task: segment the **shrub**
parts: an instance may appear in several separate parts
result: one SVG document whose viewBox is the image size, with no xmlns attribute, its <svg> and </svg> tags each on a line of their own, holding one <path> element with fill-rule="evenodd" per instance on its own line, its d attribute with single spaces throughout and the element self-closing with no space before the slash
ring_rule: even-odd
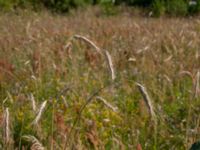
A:
<svg viewBox="0 0 200 150">
<path fill-rule="evenodd" d="M 35 8 L 35 9 L 39 7 L 41 3 L 40 0 L 0 0 L 0 6 L 1 10 L 10 10 L 18 7 L 23 8 L 28 8 L 26 7 L 31 8 Z"/>
<path fill-rule="evenodd" d="M 173 16 L 185 16 L 187 14 L 188 10 L 188 5 L 186 1 L 182 0 L 167 0 L 166 3 L 167 13 Z"/>
<path fill-rule="evenodd" d="M 159 17 L 165 13 L 165 8 L 166 10 L 165 6 L 165 2 L 162 0 L 155 0 L 152 5 L 153 16 L 158 17 Z"/>
<path fill-rule="evenodd" d="M 70 8 L 77 8 L 79 6 L 83 6 L 85 2 L 88 2 L 88 0 L 53 0 L 55 1 L 49 0 L 43 0 L 43 4 L 47 7 L 56 11 L 63 12 L 68 12 Z"/>
<path fill-rule="evenodd" d="M 13 8 L 14 4 L 14 1 L 10 0 L 0 0 L 0 8 L 4 10 L 8 10 L 12 8 Z"/>
<path fill-rule="evenodd" d="M 101 6 L 102 9 L 104 14 L 109 15 L 115 15 L 117 12 L 117 10 L 114 6 L 114 4 L 112 0 L 101 0 L 101 4 L 100 2 Z"/>
</svg>

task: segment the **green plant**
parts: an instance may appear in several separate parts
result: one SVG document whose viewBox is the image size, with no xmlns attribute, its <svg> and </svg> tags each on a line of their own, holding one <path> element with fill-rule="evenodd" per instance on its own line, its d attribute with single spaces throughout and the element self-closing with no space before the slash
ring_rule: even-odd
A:
<svg viewBox="0 0 200 150">
<path fill-rule="evenodd" d="M 165 6 L 165 2 L 162 0 L 155 0 L 152 5 L 152 8 L 153 14 L 155 17 L 159 17 L 163 15 L 164 15 L 166 9 Z"/>
<path fill-rule="evenodd" d="M 14 4 L 15 4 L 14 1 L 10 0 L 0 0 L 0 8 L 5 10 L 9 10 L 13 8 Z"/>
<path fill-rule="evenodd" d="M 188 5 L 186 1 L 184 0 L 167 0 L 166 3 L 166 9 L 167 13 L 173 16 L 185 16 L 187 14 L 188 10 Z"/>
<path fill-rule="evenodd" d="M 111 0 L 101 0 L 101 3 L 100 4 L 104 14 L 109 15 L 115 15 L 117 12 L 117 10 L 115 6 L 114 5 L 113 1 Z"/>
</svg>

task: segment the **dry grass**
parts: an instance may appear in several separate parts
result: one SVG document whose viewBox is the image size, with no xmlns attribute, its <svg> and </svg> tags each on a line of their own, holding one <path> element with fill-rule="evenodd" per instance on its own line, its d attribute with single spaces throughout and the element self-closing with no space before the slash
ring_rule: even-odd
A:
<svg viewBox="0 0 200 150">
<path fill-rule="evenodd" d="M 23 138 L 27 141 L 31 143 L 31 145 L 30 149 L 33 150 L 44 150 L 45 149 L 42 145 L 38 140 L 38 139 L 33 136 L 29 135 L 26 135 L 21 137 Z"/>
<path fill-rule="evenodd" d="M 10 109 L 6 108 L 4 113 L 3 124 L 3 129 L 4 131 L 3 135 L 3 139 L 2 139 L 4 143 L 4 145 L 7 149 L 7 145 L 9 145 L 11 140 L 10 129 L 10 121 L 9 110 Z"/>
<path fill-rule="evenodd" d="M 198 113 L 200 109 L 199 97 L 200 37 L 200 22 L 198 18 L 162 18 L 158 19 L 138 16 L 127 13 L 111 17 L 99 16 L 98 10 L 89 9 L 83 13 L 81 9 L 68 15 L 54 15 L 47 12 L 36 13 L 32 12 L 24 12 L 0 14 L 0 97 L 1 101 L 0 116 L 3 116 L 5 107 L 9 109 L 12 127 L 10 133 L 14 142 L 9 145 L 16 149 L 27 149 L 31 146 L 23 139 L 23 135 L 31 135 L 39 138 L 44 147 L 50 149 L 86 149 L 188 149 L 193 142 L 199 140 L 200 119 Z M 152 126 L 149 111 L 157 119 L 156 129 Z M 145 90 L 139 85 L 141 91 L 137 90 L 136 82 L 145 84 Z M 107 62 L 100 53 L 104 53 L 103 49 L 107 50 Z M 32 129 L 31 122 L 36 122 L 37 126 Z M 98 97 L 102 103 L 91 99 Z M 109 64 L 112 80 L 110 78 L 110 74 L 107 70 Z M 1 128 L 0 132 L 4 133 L 6 128 Z M 5 145 L 0 140 L 0 147 Z M 146 98 L 149 93 L 152 99 Z M 101 92 L 95 92 L 102 88 Z M 44 105 L 48 100 L 48 106 Z M 38 104 L 42 104 L 37 110 Z M 142 99 L 146 100 L 146 105 Z"/>
<path fill-rule="evenodd" d="M 36 124 L 34 125 L 38 124 L 38 123 L 41 118 L 43 112 L 46 106 L 47 102 L 48 101 L 44 101 L 41 105 L 41 107 L 40 107 L 36 116 L 33 122 L 33 124 Z"/>
</svg>

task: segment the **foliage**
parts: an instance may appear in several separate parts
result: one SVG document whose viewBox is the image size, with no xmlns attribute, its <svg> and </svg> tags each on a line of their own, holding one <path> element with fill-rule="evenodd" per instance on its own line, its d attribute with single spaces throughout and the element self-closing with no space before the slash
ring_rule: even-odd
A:
<svg viewBox="0 0 200 150">
<path fill-rule="evenodd" d="M 75 8 L 82 7 L 88 5 L 95 5 L 99 4 L 101 7 L 104 13 L 109 15 L 116 14 L 117 10 L 115 7 L 118 5 L 135 6 L 143 7 L 149 9 L 150 7 L 152 12 L 153 10 L 154 15 L 158 17 L 166 13 L 173 16 L 184 16 L 190 14 L 195 14 L 199 12 L 200 10 L 200 0 L 197 0 L 190 5 L 190 2 L 185 0 L 40 0 L 5 0 L 0 0 L 0 8 L 7 10 L 11 9 L 12 10 L 19 7 L 24 8 L 32 8 L 36 10 L 42 6 L 54 11 L 61 12 L 68 12 L 70 9 Z"/>
<path fill-rule="evenodd" d="M 159 17 L 165 14 L 166 8 L 165 9 L 165 4 L 164 0 L 155 0 L 152 5 L 153 16 Z"/>
<path fill-rule="evenodd" d="M 188 10 L 188 5 L 186 1 L 184 0 L 167 0 L 166 3 L 166 10 L 168 14 L 176 16 L 185 16 L 187 14 Z"/>
<path fill-rule="evenodd" d="M 114 3 L 110 0 L 101 0 L 100 4 L 104 14 L 109 15 L 113 15 L 117 14 L 117 10 L 114 5 Z"/>
<path fill-rule="evenodd" d="M 14 5 L 14 1 L 10 0 L 5 0 L 7 1 L 3 0 L 0 0 L 0 8 L 5 8 L 3 9 L 7 10 L 13 7 Z"/>
</svg>

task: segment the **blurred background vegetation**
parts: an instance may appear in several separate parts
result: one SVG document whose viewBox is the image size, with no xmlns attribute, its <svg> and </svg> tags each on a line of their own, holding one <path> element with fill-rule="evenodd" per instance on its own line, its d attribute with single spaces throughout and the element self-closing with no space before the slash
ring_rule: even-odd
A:
<svg viewBox="0 0 200 150">
<path fill-rule="evenodd" d="M 32 9 L 38 11 L 44 8 L 46 8 L 54 12 L 64 13 L 69 12 L 70 9 L 74 9 L 79 7 L 83 7 L 84 8 L 89 5 L 91 6 L 98 5 L 104 9 L 107 14 L 115 14 L 116 11 L 115 11 L 117 7 L 121 6 L 125 6 L 136 7 L 142 8 L 142 10 L 146 10 L 153 16 L 158 17 L 163 15 L 178 16 L 182 16 L 195 15 L 199 13 L 200 11 L 200 0 L 0 0 L 0 6 L 1 10 L 5 11 L 10 10 L 15 10 L 19 8 L 27 9 Z"/>
</svg>

